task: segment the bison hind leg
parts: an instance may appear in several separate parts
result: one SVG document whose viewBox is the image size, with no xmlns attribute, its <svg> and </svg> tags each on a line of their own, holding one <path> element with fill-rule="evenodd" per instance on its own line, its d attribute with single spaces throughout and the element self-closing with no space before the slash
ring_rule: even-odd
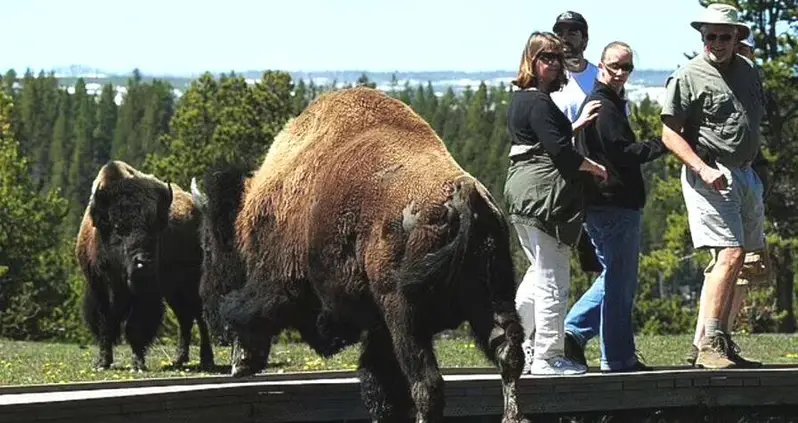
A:
<svg viewBox="0 0 798 423">
<path fill-rule="evenodd" d="M 380 301 L 386 325 L 389 331 L 397 361 L 410 387 L 411 396 L 417 409 L 416 418 L 417 422 L 442 422 L 445 404 L 443 378 L 440 372 L 435 354 L 433 342 L 433 334 L 422 319 L 430 313 L 419 303 L 413 302 L 408 296 L 400 292 L 394 292 L 383 296 Z"/>
<path fill-rule="evenodd" d="M 414 422 L 414 405 L 409 386 L 395 357 L 390 334 L 385 326 L 368 331 L 363 338 L 359 362 L 358 375 L 361 386 L 361 397 L 373 421 L 386 422 Z"/>
<path fill-rule="evenodd" d="M 190 355 L 190 347 L 193 324 L 196 318 L 200 337 L 200 367 L 207 370 L 214 368 L 214 360 L 212 348 L 210 344 L 210 337 L 207 324 L 204 319 L 201 301 L 198 295 L 189 291 L 181 293 L 183 295 L 174 295 L 166 299 L 178 319 L 180 335 L 175 357 L 172 363 L 167 367 L 172 368 L 178 368 L 184 366 L 189 361 Z"/>
<path fill-rule="evenodd" d="M 208 326 L 201 311 L 199 311 L 196 316 L 198 328 L 200 336 L 200 367 L 205 370 L 212 370 L 215 366 L 213 349 L 211 345 L 211 338 Z"/>
<path fill-rule="evenodd" d="M 502 380 L 504 403 L 504 410 L 503 423 L 527 422 L 521 413 L 518 401 L 517 382 L 521 375 L 524 363 L 524 356 L 522 346 L 524 332 L 518 315 L 511 299 L 490 301 L 490 295 L 483 293 L 480 295 L 474 295 L 470 302 L 469 321 L 476 343 L 488 358 L 499 368 Z M 478 298 L 487 299 L 482 301 Z"/>
</svg>

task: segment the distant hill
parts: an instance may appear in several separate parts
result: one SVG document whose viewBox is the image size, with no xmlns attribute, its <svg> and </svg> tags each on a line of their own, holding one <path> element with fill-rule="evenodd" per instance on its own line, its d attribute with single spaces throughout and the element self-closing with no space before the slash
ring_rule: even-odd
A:
<svg viewBox="0 0 798 423">
<path fill-rule="evenodd" d="M 311 81 L 318 85 L 327 85 L 335 82 L 339 87 L 350 83 L 354 84 L 364 72 L 369 80 L 377 84 L 377 88 L 386 91 L 392 88 L 401 89 L 408 83 L 413 88 L 430 83 L 436 93 L 443 94 L 450 86 L 457 94 L 468 86 L 475 90 L 482 80 L 489 86 L 497 86 L 502 82 L 506 87 L 515 75 L 513 71 L 502 70 L 478 72 L 448 71 L 386 72 L 366 72 L 358 70 L 344 71 L 289 71 L 295 81 L 302 79 L 307 83 Z M 78 78 L 83 77 L 90 91 L 99 91 L 102 85 L 110 83 L 116 86 L 121 101 L 130 74 L 113 74 L 82 66 L 70 66 L 52 70 L 65 88 L 72 87 Z M 653 100 L 657 100 L 664 90 L 664 82 L 672 70 L 635 70 L 627 85 L 628 97 L 634 102 L 639 102 L 647 95 Z M 169 75 L 149 74 L 142 72 L 144 80 L 150 80 L 155 78 L 168 81 L 175 89 L 175 94 L 179 97 L 200 74 L 188 75 Z M 249 70 L 235 73 L 253 82 L 260 79 L 262 72 Z M 21 75 L 25 70 L 16 70 Z"/>
</svg>

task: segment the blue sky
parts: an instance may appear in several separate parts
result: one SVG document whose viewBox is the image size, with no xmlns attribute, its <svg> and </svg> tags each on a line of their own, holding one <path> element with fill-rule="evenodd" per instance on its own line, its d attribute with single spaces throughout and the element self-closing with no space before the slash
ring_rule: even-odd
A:
<svg viewBox="0 0 798 423">
<path fill-rule="evenodd" d="M 684 53 L 700 49 L 699 35 L 688 23 L 703 11 L 697 0 L 639 1 L 603 0 L 546 1 L 536 0 L 400 0 L 227 0 L 204 3 L 200 0 L 12 0 L 1 5 L 0 37 L 4 39 L 0 62 L 0 70 L 49 69 L 75 64 L 86 65 L 105 71 L 126 73 L 138 66 L 144 73 L 194 74 L 206 71 L 279 69 L 293 71 L 351 70 L 387 71 L 458 70 L 464 71 L 515 70 L 527 37 L 533 30 L 550 30 L 556 15 L 568 9 L 583 13 L 590 27 L 590 41 L 586 56 L 595 63 L 603 46 L 614 40 L 628 41 L 636 52 L 636 65 L 642 69 L 672 69 L 685 62 Z"/>
</svg>

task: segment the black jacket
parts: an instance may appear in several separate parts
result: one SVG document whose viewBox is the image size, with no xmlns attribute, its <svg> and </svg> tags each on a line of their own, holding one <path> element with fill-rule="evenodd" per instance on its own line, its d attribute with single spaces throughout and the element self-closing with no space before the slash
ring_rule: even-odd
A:
<svg viewBox="0 0 798 423">
<path fill-rule="evenodd" d="M 626 101 L 611 88 L 600 81 L 596 81 L 592 92 L 586 98 L 582 106 L 593 100 L 599 100 L 601 104 L 597 118 L 577 134 L 577 142 L 582 143 L 590 157 L 607 168 L 608 178 L 607 183 L 600 183 L 596 186 L 597 191 L 590 194 L 588 200 L 590 205 L 606 205 L 634 209 L 642 209 L 646 200 L 645 187 L 640 166 L 669 152 L 660 139 L 644 142 L 638 142 L 626 115 Z"/>
<path fill-rule="evenodd" d="M 583 230 L 582 225 L 584 214 L 584 197 L 583 174 L 578 169 L 584 158 L 573 148 L 571 124 L 563 113 L 554 103 L 548 94 L 535 90 L 513 92 L 508 111 L 508 129 L 512 140 L 510 162 L 505 183 L 504 192 L 510 222 L 535 226 L 566 245 L 573 246 L 578 242 Z"/>
</svg>

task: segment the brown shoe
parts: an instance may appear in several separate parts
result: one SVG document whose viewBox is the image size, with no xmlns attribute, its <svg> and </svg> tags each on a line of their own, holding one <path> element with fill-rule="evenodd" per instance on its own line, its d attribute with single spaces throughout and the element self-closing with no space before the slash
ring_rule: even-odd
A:
<svg viewBox="0 0 798 423">
<path fill-rule="evenodd" d="M 712 335 L 705 335 L 700 344 L 695 366 L 700 368 L 717 369 L 735 368 L 739 365 L 730 359 L 730 353 L 731 349 L 728 342 L 726 335 L 721 332 L 717 332 Z"/>
<path fill-rule="evenodd" d="M 727 338 L 727 342 L 729 346 L 729 359 L 735 362 L 737 367 L 740 368 L 750 369 L 755 368 L 761 368 L 763 363 L 756 361 L 747 359 L 740 355 L 741 349 L 731 338 L 730 334 L 723 334 Z"/>
</svg>

